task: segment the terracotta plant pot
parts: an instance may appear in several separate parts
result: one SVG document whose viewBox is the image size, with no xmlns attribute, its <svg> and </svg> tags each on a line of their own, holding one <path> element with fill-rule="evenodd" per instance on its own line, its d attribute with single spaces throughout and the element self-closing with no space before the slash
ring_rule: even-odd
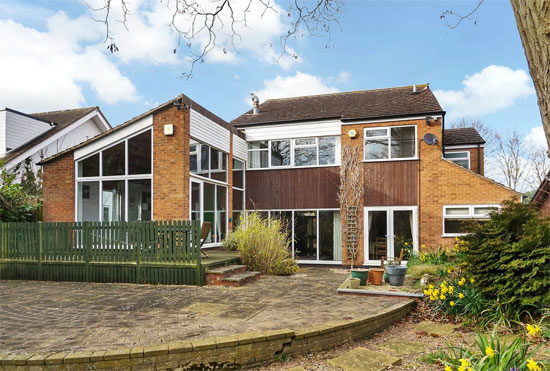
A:
<svg viewBox="0 0 550 371">
<path fill-rule="evenodd" d="M 358 278 L 350 278 L 349 281 L 351 290 L 352 289 L 358 289 L 360 284 L 360 279 Z"/>
<path fill-rule="evenodd" d="M 378 268 L 373 268 L 369 270 L 369 282 L 374 285 L 382 285 L 383 279 L 384 269 Z"/>
</svg>

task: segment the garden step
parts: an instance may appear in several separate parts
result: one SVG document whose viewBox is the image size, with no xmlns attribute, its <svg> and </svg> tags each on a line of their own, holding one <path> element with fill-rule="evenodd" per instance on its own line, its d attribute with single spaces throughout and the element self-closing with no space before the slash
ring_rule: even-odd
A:
<svg viewBox="0 0 550 371">
<path fill-rule="evenodd" d="M 241 286 L 245 284 L 253 281 L 260 277 L 260 272 L 252 271 L 246 271 L 246 272 L 235 274 L 228 277 L 221 279 L 222 285 L 233 286 Z"/>
<path fill-rule="evenodd" d="M 212 268 L 207 270 L 206 275 L 206 285 L 221 285 L 223 279 L 231 276 L 237 274 L 243 273 L 247 270 L 245 265 L 228 265 Z"/>
</svg>

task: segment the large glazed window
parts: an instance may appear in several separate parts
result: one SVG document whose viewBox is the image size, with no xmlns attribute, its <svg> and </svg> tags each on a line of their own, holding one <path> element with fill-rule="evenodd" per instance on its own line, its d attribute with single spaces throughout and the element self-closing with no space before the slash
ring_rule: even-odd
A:
<svg viewBox="0 0 550 371">
<path fill-rule="evenodd" d="M 245 209 L 244 187 L 245 185 L 245 168 L 244 162 L 233 158 L 233 168 L 232 211 L 232 225 L 233 231 L 237 227 L 240 221 L 240 217 Z"/>
<path fill-rule="evenodd" d="M 290 140 L 276 140 L 271 142 L 271 166 L 273 167 L 286 166 L 290 166 L 291 162 L 291 149 Z"/>
<path fill-rule="evenodd" d="M 198 142 L 192 138 L 190 141 L 190 172 L 193 174 L 227 183 L 227 154 L 206 144 Z"/>
<path fill-rule="evenodd" d="M 466 228 L 468 224 L 472 222 L 481 223 L 487 222 L 490 218 L 491 213 L 499 210 L 500 206 L 498 205 L 461 205 L 459 206 L 444 206 L 443 212 L 444 216 L 443 235 L 446 236 L 454 236 L 463 235 L 467 232 Z"/>
<path fill-rule="evenodd" d="M 393 127 L 365 129 L 364 150 L 364 160 L 371 161 L 391 159 L 412 159 L 416 157 L 416 126 L 400 126 Z"/>
<path fill-rule="evenodd" d="M 317 260 L 317 215 L 315 211 L 294 211 L 294 241 L 295 239 L 294 247 L 296 258 L 299 260 Z"/>
<path fill-rule="evenodd" d="M 192 220 L 198 220 L 201 224 L 210 223 L 211 228 L 205 240 L 206 244 L 215 243 L 219 243 L 223 241 L 227 232 L 227 187 L 193 178 L 191 180 L 190 209 L 190 215 Z"/>
<path fill-rule="evenodd" d="M 77 175 L 76 184 L 77 190 L 76 201 L 77 207 L 76 220 L 81 221 L 119 221 L 152 220 L 152 149 L 151 142 L 153 132 L 149 129 L 122 140 L 87 157 L 77 162 Z"/>
<path fill-rule="evenodd" d="M 269 141 L 258 141 L 254 142 L 248 142 L 248 167 L 252 169 L 255 168 L 264 168 L 268 167 L 269 145 Z"/>
</svg>

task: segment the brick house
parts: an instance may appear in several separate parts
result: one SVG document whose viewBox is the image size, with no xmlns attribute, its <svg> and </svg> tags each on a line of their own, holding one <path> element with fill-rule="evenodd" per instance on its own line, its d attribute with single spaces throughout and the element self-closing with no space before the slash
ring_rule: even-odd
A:
<svg viewBox="0 0 550 371">
<path fill-rule="evenodd" d="M 45 221 L 189 219 L 213 222 L 214 227 L 206 246 L 218 246 L 244 210 L 255 209 L 269 216 L 284 218 L 291 227 L 293 254 L 301 264 L 349 264 L 341 233 L 340 207 L 337 200 L 341 148 L 345 145 L 359 146 L 365 177 L 364 207 L 357 216 L 364 227 L 359 243 L 360 251 L 356 264 L 377 265 L 382 258 L 396 256 L 405 244 L 425 248 L 452 243 L 453 238 L 462 234 L 464 221 L 474 219 L 482 221 L 504 200 L 521 195 L 483 176 L 483 140 L 474 129 L 444 129 L 444 112 L 427 85 L 269 100 L 228 123 L 183 95 L 167 102 L 99 136 L 43 161 L 44 173 L 44 217 Z"/>
<path fill-rule="evenodd" d="M 540 216 L 545 217 L 550 217 L 550 172 L 549 172 L 539 186 L 530 202 L 530 203 L 538 212 Z"/>
</svg>

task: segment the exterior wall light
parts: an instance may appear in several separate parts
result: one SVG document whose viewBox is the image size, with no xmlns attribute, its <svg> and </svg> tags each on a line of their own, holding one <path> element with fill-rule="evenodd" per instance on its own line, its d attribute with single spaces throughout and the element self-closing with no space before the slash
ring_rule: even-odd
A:
<svg viewBox="0 0 550 371">
<path fill-rule="evenodd" d="M 165 124 L 164 127 L 164 135 L 167 136 L 172 136 L 174 133 L 174 128 L 173 124 Z"/>
<path fill-rule="evenodd" d="M 357 131 L 353 129 L 352 129 L 348 131 L 348 137 L 352 139 L 356 137 L 357 135 Z"/>
</svg>

